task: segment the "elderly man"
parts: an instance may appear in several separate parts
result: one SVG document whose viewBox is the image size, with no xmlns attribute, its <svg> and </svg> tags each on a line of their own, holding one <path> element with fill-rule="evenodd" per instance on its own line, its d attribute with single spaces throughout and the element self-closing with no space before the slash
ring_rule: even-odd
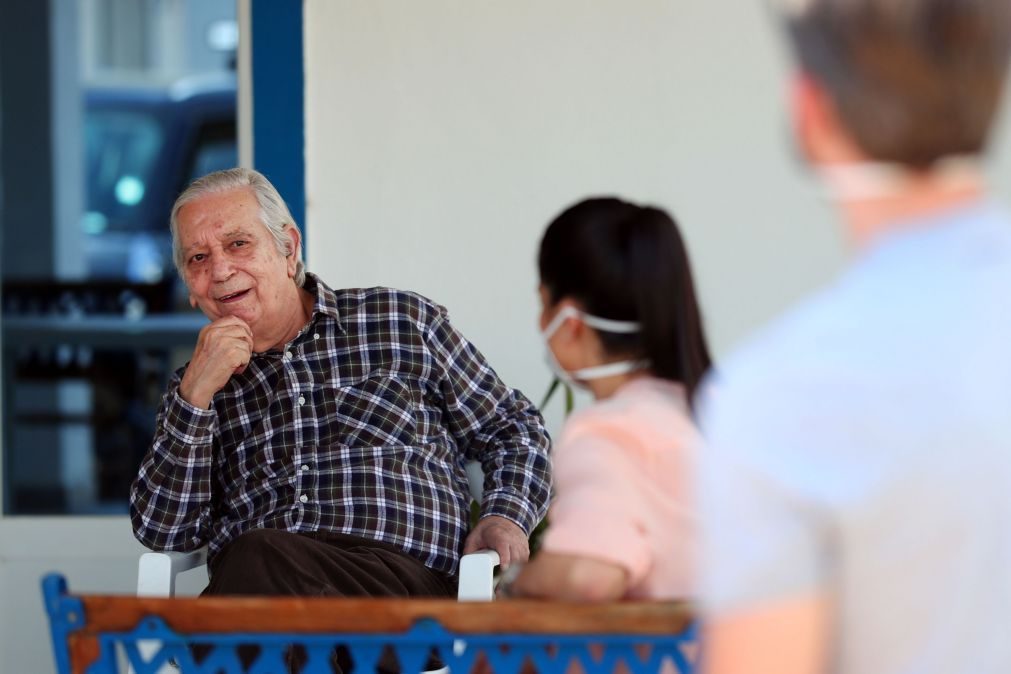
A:
<svg viewBox="0 0 1011 674">
<path fill-rule="evenodd" d="M 711 394 L 703 397 L 702 425 L 711 445 L 701 454 L 705 555 L 702 562 L 707 672 L 724 674 L 743 672 L 870 674 L 1011 673 L 1011 644 L 1007 625 L 1011 602 L 1011 223 L 1002 209 L 989 202 L 979 164 L 1002 93 L 1011 46 L 1011 1 L 996 0 L 780 0 L 799 66 L 792 93 L 795 139 L 838 211 L 855 258 L 830 288 L 814 296 L 723 362 Z"/>
<path fill-rule="evenodd" d="M 279 194 L 260 173 L 236 168 L 199 178 L 175 201 L 171 221 L 176 263 L 194 304 L 212 321 L 200 332 L 191 361 L 173 376 L 158 415 L 156 434 L 131 491 L 131 516 L 136 537 L 156 550 L 188 550 L 208 545 L 211 581 L 205 594 L 369 595 L 432 596 L 453 594 L 459 553 L 485 548 L 497 549 L 505 565 L 528 558 L 527 535 L 544 514 L 550 491 L 548 440 L 538 411 L 520 394 L 504 385 L 479 352 L 452 327 L 444 309 L 415 294 L 388 289 L 334 290 L 303 268 L 300 234 Z M 478 459 L 486 472 L 480 522 L 468 535 L 470 498 L 464 464 Z"/>
</svg>

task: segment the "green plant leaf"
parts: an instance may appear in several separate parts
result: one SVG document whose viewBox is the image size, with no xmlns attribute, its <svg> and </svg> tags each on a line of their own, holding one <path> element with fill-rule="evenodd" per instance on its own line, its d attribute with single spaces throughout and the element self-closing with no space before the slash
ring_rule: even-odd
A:
<svg viewBox="0 0 1011 674">
<path fill-rule="evenodd" d="M 547 390 L 539 406 L 539 409 L 544 409 L 550 401 L 561 384 L 562 383 L 559 378 L 555 377 L 552 381 Z"/>
<path fill-rule="evenodd" d="M 541 402 L 539 409 L 543 410 L 553 398 L 560 388 L 564 390 L 564 414 L 566 418 L 574 411 L 575 405 L 574 393 L 572 387 L 564 383 L 556 376 L 550 384 Z M 546 517 L 540 522 L 531 533 L 530 538 L 530 548 L 532 554 L 540 548 L 541 540 L 548 526 Z"/>
</svg>

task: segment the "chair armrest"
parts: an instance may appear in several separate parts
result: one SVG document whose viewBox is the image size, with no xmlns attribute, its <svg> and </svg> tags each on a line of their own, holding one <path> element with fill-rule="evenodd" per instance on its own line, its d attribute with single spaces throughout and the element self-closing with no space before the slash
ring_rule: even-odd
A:
<svg viewBox="0 0 1011 674">
<path fill-rule="evenodd" d="M 166 597 L 174 596 L 176 579 L 179 573 L 205 565 L 207 560 L 207 547 L 189 552 L 150 552 L 142 554 L 139 561 L 137 592 L 137 596 Z"/>
<path fill-rule="evenodd" d="M 493 550 L 483 550 L 462 556 L 459 567 L 459 576 L 458 601 L 491 601 L 494 597 L 494 568 L 500 564 L 499 554 Z"/>
<path fill-rule="evenodd" d="M 192 552 L 150 552 L 142 554 L 139 561 L 137 596 L 168 597 L 174 596 L 176 577 L 183 572 L 206 564 L 206 547 Z M 484 550 L 462 556 L 460 563 L 458 601 L 491 601 L 494 596 L 494 569 L 501 562 L 498 553 L 492 550 Z"/>
</svg>

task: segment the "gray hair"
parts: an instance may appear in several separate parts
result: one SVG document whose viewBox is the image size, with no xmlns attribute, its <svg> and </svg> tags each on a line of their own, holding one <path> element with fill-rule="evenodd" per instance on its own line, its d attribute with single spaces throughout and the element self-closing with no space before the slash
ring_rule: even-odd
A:
<svg viewBox="0 0 1011 674">
<path fill-rule="evenodd" d="M 924 168 L 945 156 L 977 154 L 984 150 L 1002 95 L 1011 48 L 1011 3 L 1006 0 L 770 0 L 783 15 L 800 67 L 828 93 L 843 124 L 864 151 L 874 158 Z"/>
<path fill-rule="evenodd" d="M 184 260 L 178 237 L 178 215 L 183 206 L 204 196 L 236 189 L 250 189 L 260 206 L 260 221 L 272 236 L 279 252 L 284 256 L 291 254 L 296 256 L 296 270 L 294 281 L 299 288 L 305 283 L 305 266 L 299 250 L 289 250 L 290 239 L 284 234 L 286 226 L 297 226 L 284 200 L 267 178 L 255 170 L 243 168 L 232 168 L 211 173 L 195 180 L 176 199 L 171 212 L 170 223 L 174 264 L 185 282 Z"/>
</svg>

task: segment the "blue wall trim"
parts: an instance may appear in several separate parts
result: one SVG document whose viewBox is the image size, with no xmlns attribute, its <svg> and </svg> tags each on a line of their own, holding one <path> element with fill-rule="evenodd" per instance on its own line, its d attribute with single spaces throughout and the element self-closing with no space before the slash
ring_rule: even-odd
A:
<svg viewBox="0 0 1011 674">
<path fill-rule="evenodd" d="M 251 0 L 251 48 L 253 100 L 253 160 L 255 168 L 268 177 L 285 199 L 305 239 L 305 169 L 303 17 L 303 0 Z"/>
</svg>

